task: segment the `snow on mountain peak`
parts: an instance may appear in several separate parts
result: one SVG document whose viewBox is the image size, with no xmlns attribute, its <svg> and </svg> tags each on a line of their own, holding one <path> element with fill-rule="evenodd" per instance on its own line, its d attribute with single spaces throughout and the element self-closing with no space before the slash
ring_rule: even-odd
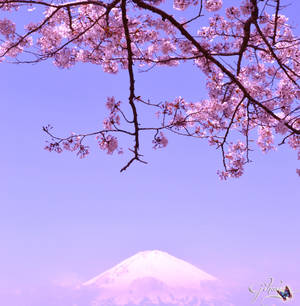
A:
<svg viewBox="0 0 300 306">
<path fill-rule="evenodd" d="M 150 251 L 143 251 L 136 254 L 123 261 L 112 268 L 84 283 L 83 287 L 91 287 L 99 289 L 99 296 L 93 305 L 144 305 L 145 301 L 147 305 L 169 304 L 176 305 L 202 305 L 203 301 L 209 305 L 216 305 L 210 302 L 220 297 L 220 292 L 216 287 L 218 283 L 216 278 L 192 265 L 165 252 L 156 250 Z"/>
<path fill-rule="evenodd" d="M 114 267 L 85 283 L 85 285 L 94 285 L 104 287 L 102 286 L 108 287 L 117 281 L 119 285 L 123 285 L 126 286 L 136 279 L 146 277 L 152 277 L 170 285 L 175 287 L 184 284 L 190 288 L 200 284 L 198 283 L 205 280 L 216 280 L 216 278 L 188 263 L 165 252 L 157 250 L 152 251 L 143 251 L 136 254 L 123 261 Z"/>
</svg>

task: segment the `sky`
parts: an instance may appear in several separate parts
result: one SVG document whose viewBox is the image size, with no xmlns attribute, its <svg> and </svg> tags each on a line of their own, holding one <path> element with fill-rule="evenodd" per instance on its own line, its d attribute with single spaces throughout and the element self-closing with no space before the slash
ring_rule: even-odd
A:
<svg viewBox="0 0 300 306">
<path fill-rule="evenodd" d="M 50 153 L 43 149 L 47 138 L 41 127 L 50 123 L 58 135 L 68 135 L 72 132 L 92 131 L 101 126 L 106 113 L 105 106 L 106 97 L 114 95 L 118 99 L 128 101 L 128 77 L 126 71 L 113 75 L 103 73 L 101 67 L 87 64 L 79 64 L 68 70 L 57 69 L 50 61 L 34 65 L 23 65 L 1 64 L 1 114 L 0 127 L 1 131 L 0 218 L 0 297 L 7 297 L 6 306 L 20 306 L 9 302 L 13 294 L 22 296 L 22 292 L 35 292 L 50 285 L 65 285 L 88 280 L 140 251 L 156 249 L 165 251 L 190 263 L 227 283 L 240 288 L 245 301 L 251 301 L 247 286 L 258 286 L 269 278 L 289 284 L 295 293 L 295 301 L 300 292 L 300 265 L 299 178 L 296 174 L 297 157 L 295 152 L 284 146 L 266 155 L 257 150 L 252 156 L 253 163 L 249 164 L 241 178 L 221 182 L 215 172 L 222 167 L 220 152 L 209 146 L 205 141 L 168 135 L 169 143 L 165 149 L 152 150 L 151 135 L 146 135 L 142 142 L 142 153 L 148 164 L 135 163 L 123 173 L 119 172 L 130 156 L 127 152 L 131 139 L 123 142 L 125 154 L 109 156 L 97 149 L 94 139 L 89 140 L 92 150 L 88 158 L 80 160 L 72 153 L 67 152 L 60 154 Z M 183 65 L 175 68 L 160 67 L 136 76 L 137 93 L 154 101 L 170 100 L 180 96 L 190 99 L 198 99 L 205 91 L 204 79 L 193 65 Z M 293 3 L 286 13 L 297 26 L 296 32 L 300 32 L 296 12 L 300 10 L 300 4 L 296 1 L 289 1 Z"/>
</svg>

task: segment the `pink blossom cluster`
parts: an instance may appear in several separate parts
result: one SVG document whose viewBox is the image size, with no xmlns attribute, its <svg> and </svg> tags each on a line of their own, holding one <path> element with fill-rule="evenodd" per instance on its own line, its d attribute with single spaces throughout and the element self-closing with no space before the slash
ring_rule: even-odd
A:
<svg viewBox="0 0 300 306">
<path fill-rule="evenodd" d="M 153 147 L 154 149 L 163 148 L 167 146 L 168 144 L 168 140 L 165 136 L 163 132 L 160 132 L 158 137 L 157 134 L 154 138 L 154 140 L 152 141 L 154 145 Z"/>
<path fill-rule="evenodd" d="M 114 151 L 118 149 L 118 142 L 117 138 L 111 135 L 104 136 L 106 135 L 102 134 L 101 136 L 97 136 L 96 138 L 98 142 L 99 146 L 101 150 L 106 150 L 107 154 L 111 154 L 110 155 L 114 153 Z M 122 149 L 121 150 L 120 148 L 119 153 L 122 153 Z"/>
<path fill-rule="evenodd" d="M 48 152 L 53 152 L 53 151 L 57 153 L 60 153 L 64 150 L 61 147 L 59 142 L 51 142 L 53 143 L 49 143 L 45 148 L 45 150 L 50 151 Z"/>
<path fill-rule="evenodd" d="M 114 97 L 108 97 L 107 100 L 106 106 L 110 111 L 108 118 L 105 118 L 103 122 L 104 128 L 107 130 L 109 130 L 113 128 L 117 125 L 120 125 L 120 118 L 119 113 L 120 109 L 121 101 L 116 102 Z"/>
<path fill-rule="evenodd" d="M 19 4 L 13 1 L 12 2 L 4 0 L 0 0 L 0 10 L 6 11 L 10 11 L 15 10 L 15 11 L 19 9 Z"/>
<path fill-rule="evenodd" d="M 259 135 L 258 140 L 258 144 L 262 150 L 265 153 L 272 149 L 275 149 L 274 144 L 274 136 L 270 127 L 259 127 L 258 129 Z"/>
<path fill-rule="evenodd" d="M 192 4 L 196 5 L 198 2 L 197 0 L 174 0 L 173 3 L 173 8 L 177 10 L 184 10 L 186 9 Z"/>
<path fill-rule="evenodd" d="M 53 138 L 53 142 L 49 143 L 45 148 L 46 150 L 50 152 L 54 151 L 55 152 L 60 153 L 64 150 L 70 151 L 73 152 L 77 151 L 76 155 L 80 157 L 81 159 L 86 157 L 90 152 L 89 151 L 89 146 L 86 146 L 82 144 L 83 137 L 77 136 L 74 133 L 73 135 L 64 140 L 55 141 Z"/>
<path fill-rule="evenodd" d="M 16 29 L 16 25 L 11 21 L 7 19 L 2 19 L 4 20 L 0 20 L 0 34 L 5 35 L 3 36 L 7 39 L 14 38 L 15 33 Z"/>
<path fill-rule="evenodd" d="M 208 11 L 213 12 L 217 11 L 222 8 L 222 0 L 205 0 L 205 7 Z"/>
<path fill-rule="evenodd" d="M 241 141 L 236 142 L 238 143 L 230 144 L 228 151 L 225 156 L 228 161 L 226 169 L 226 171 L 218 171 L 218 175 L 219 175 L 221 179 L 225 180 L 229 177 L 235 177 L 235 178 L 239 177 L 243 174 L 244 170 L 244 166 L 246 162 L 245 154 L 247 150 L 246 145 Z"/>
</svg>

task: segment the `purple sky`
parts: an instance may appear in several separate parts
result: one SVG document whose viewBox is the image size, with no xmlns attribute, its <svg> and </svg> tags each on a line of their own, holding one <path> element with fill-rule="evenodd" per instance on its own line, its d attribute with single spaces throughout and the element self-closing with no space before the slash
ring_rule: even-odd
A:
<svg viewBox="0 0 300 306">
<path fill-rule="evenodd" d="M 127 71 L 114 75 L 104 74 L 101 67 L 89 65 L 78 65 L 69 70 L 58 70 L 50 61 L 36 65 L 17 65 L 1 64 L 1 118 L 0 123 L 2 144 L 0 154 L 1 165 L 0 222 L 0 296 L 15 290 L 23 290 L 76 279 L 86 281 L 139 251 L 157 249 L 170 253 L 229 283 L 239 284 L 245 288 L 245 296 L 251 300 L 246 287 L 253 284 L 258 285 L 269 277 L 286 282 L 300 295 L 300 241 L 299 237 L 300 229 L 299 215 L 300 181 L 295 171 L 298 166 L 296 153 L 283 146 L 275 152 L 265 155 L 258 151 L 252 154 L 253 163 L 247 166 L 244 176 L 238 180 L 220 181 L 215 172 L 221 167 L 221 154 L 204 141 L 169 135 L 169 145 L 163 150 L 152 150 L 151 135 L 147 135 L 142 142 L 142 152 L 149 165 L 135 163 L 124 173 L 118 172 L 130 155 L 109 156 L 95 147 L 94 140 L 90 139 L 92 151 L 87 159 L 81 160 L 71 153 L 56 154 L 44 151 L 46 137 L 42 131 L 42 126 L 51 123 L 59 135 L 67 135 L 73 131 L 92 131 L 101 126 L 106 112 L 104 105 L 107 96 L 115 95 L 117 99 L 127 101 L 128 92 Z M 183 65 L 176 68 L 156 68 L 149 72 L 136 75 L 137 93 L 154 101 L 170 100 L 180 95 L 194 101 L 205 93 L 205 85 L 198 69 L 191 65 Z M 294 1 L 292 7 L 287 9 L 287 14 L 296 25 L 296 13 L 300 11 L 300 3 Z M 125 153 L 129 144 L 124 142 Z M 299 23 L 295 32 L 300 33 Z"/>
</svg>

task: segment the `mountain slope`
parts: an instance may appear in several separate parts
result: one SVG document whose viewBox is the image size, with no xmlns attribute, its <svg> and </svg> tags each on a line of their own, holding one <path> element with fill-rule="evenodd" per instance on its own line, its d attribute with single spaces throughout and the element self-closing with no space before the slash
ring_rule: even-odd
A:
<svg viewBox="0 0 300 306">
<path fill-rule="evenodd" d="M 86 287 L 91 287 L 99 289 L 99 295 L 94 302 L 94 306 L 103 305 L 107 306 L 112 305 L 222 305 L 216 301 L 222 299 L 224 295 L 219 289 L 218 282 L 216 278 L 192 265 L 165 252 L 156 250 L 140 252 L 123 261 L 119 264 L 83 284 Z"/>
</svg>

